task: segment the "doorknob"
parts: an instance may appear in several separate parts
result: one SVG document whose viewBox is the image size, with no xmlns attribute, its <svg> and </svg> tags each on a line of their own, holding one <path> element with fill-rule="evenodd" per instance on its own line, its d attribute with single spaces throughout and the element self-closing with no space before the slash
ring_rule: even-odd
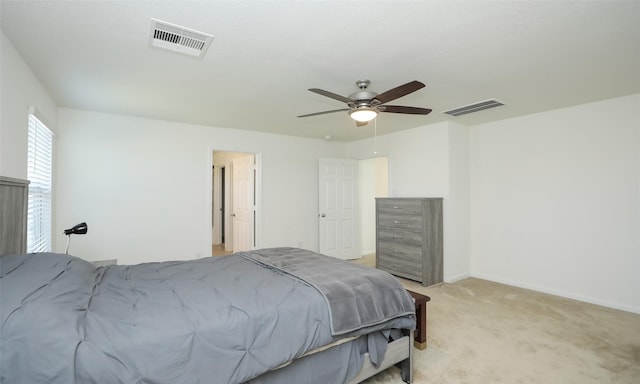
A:
<svg viewBox="0 0 640 384">
<path fill-rule="evenodd" d="M 325 217 L 327 216 L 323 213 L 319 215 L 319 216 L 324 218 Z"/>
<path fill-rule="evenodd" d="M 234 217 L 236 216 L 235 213 L 233 213 L 229 216 Z"/>
</svg>

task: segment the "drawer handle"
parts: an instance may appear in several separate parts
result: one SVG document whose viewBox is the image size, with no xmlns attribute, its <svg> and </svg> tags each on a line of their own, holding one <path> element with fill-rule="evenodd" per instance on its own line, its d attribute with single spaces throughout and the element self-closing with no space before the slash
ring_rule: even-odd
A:
<svg viewBox="0 0 640 384">
<path fill-rule="evenodd" d="M 400 222 L 396 220 L 393 221 L 394 224 L 398 224 Z"/>
<path fill-rule="evenodd" d="M 400 207 L 398 206 L 393 206 L 393 209 L 400 209 Z"/>
</svg>

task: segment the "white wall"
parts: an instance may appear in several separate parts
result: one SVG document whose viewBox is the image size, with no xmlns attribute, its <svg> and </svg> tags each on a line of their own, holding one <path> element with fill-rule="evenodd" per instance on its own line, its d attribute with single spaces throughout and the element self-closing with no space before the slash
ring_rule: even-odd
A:
<svg viewBox="0 0 640 384">
<path fill-rule="evenodd" d="M 56 134 L 57 129 L 57 107 L 49 93 L 41 84 L 4 34 L 0 30 L 0 170 L 0 175 L 18 178 L 27 179 L 27 163 L 28 121 L 29 107 L 35 107 L 37 116 Z M 54 140 L 54 154 L 55 152 L 55 138 Z"/>
<path fill-rule="evenodd" d="M 211 254 L 211 155 L 214 150 L 260 153 L 262 158 L 262 232 L 259 241 L 261 247 L 301 245 L 306 248 L 317 249 L 317 208 L 318 204 L 317 163 L 319 157 L 344 157 L 344 144 L 278 135 L 105 114 L 61 108 L 58 115 L 58 178 L 57 221 L 60 228 L 84 221 L 88 222 L 89 234 L 72 238 L 71 253 L 89 260 L 116 259 L 121 265 L 150 261 L 188 259 L 207 256 Z M 64 239 L 58 239 L 57 250 L 64 249 Z"/>
<path fill-rule="evenodd" d="M 440 197 L 448 194 L 448 152 L 448 139 L 449 123 L 445 122 L 385 135 L 377 136 L 377 156 L 385 156 L 388 160 L 389 184 L 389 197 Z M 374 145 L 374 139 L 370 138 L 346 144 L 349 157 L 357 159 L 364 159 L 372 157 Z"/>
<path fill-rule="evenodd" d="M 471 271 L 474 276 L 640 313 L 640 161 L 640 94 L 475 126 L 471 130 Z"/>
<path fill-rule="evenodd" d="M 444 202 L 444 248 L 446 257 L 444 259 L 444 269 L 446 273 L 446 281 L 450 282 L 468 277 L 470 273 L 470 243 L 469 239 L 470 233 L 470 173 L 469 142 L 470 128 L 461 124 L 449 123 L 449 193 Z"/>
</svg>

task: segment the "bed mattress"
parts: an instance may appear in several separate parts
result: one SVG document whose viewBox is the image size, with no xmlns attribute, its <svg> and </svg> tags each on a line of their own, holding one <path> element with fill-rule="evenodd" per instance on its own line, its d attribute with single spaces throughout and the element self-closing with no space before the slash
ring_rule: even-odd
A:
<svg viewBox="0 0 640 384">
<path fill-rule="evenodd" d="M 372 359 L 381 359 L 389 328 L 414 328 L 416 320 L 410 316 L 394 317 L 385 324 L 353 330 L 344 336 L 332 333 L 331 315 L 325 299 L 315 286 L 303 280 L 236 255 L 188 261 L 151 263 L 130 266 L 118 265 L 96 268 L 92 264 L 72 256 L 57 254 L 31 254 L 19 256 L 4 256 L 0 260 L 1 321 L 0 365 L 2 382 L 85 383 L 218 383 L 269 382 L 269 372 L 294 360 L 308 352 L 336 341 L 345 336 L 364 336 L 352 343 L 345 344 L 343 354 L 328 358 L 321 365 L 344 365 L 341 359 L 353 359 L 352 366 L 339 372 L 346 380 L 357 372 L 361 350 L 372 352 Z"/>
</svg>

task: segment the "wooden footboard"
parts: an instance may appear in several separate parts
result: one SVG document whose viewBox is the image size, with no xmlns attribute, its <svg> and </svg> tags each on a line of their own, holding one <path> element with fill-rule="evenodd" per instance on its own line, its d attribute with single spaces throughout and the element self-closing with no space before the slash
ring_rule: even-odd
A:
<svg viewBox="0 0 640 384">
<path fill-rule="evenodd" d="M 349 384 L 357 384 L 374 375 L 394 365 L 398 365 L 401 370 L 402 380 L 407 383 L 411 384 L 413 381 L 413 351 L 414 331 L 410 331 L 408 334 L 399 339 L 395 340 L 388 345 L 388 348 L 383 360 L 377 368 L 371 363 L 367 352 L 363 366 L 359 374 L 350 381 Z"/>
</svg>

